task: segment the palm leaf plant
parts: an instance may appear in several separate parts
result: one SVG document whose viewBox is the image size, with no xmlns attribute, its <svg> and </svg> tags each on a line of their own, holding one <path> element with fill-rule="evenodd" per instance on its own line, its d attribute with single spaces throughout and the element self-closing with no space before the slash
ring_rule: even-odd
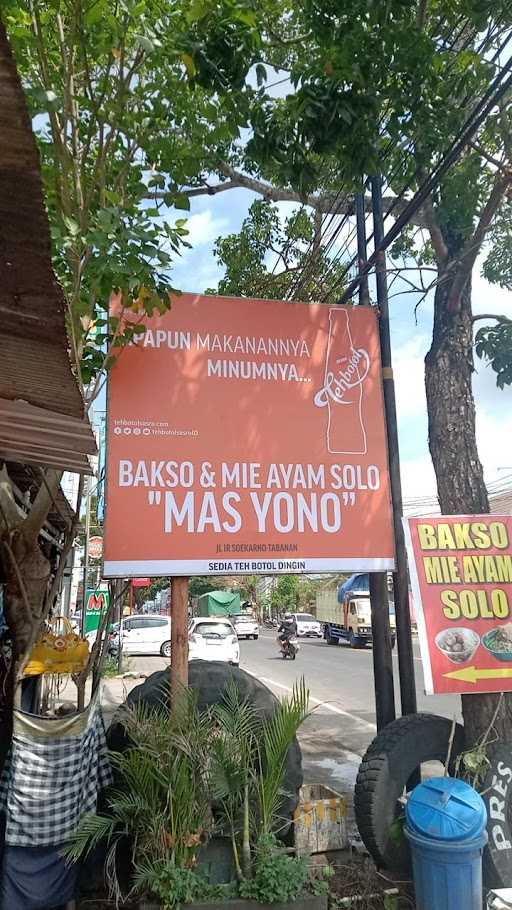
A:
<svg viewBox="0 0 512 910">
<path fill-rule="evenodd" d="M 232 681 L 226 688 L 222 702 L 212 708 L 212 716 L 217 728 L 211 755 L 211 776 L 212 790 L 221 807 L 222 815 L 227 826 L 233 849 L 235 869 L 239 880 L 250 875 L 251 868 L 250 819 L 250 804 L 254 778 L 254 761 L 262 728 L 262 718 L 257 709 L 246 700 L 241 700 L 237 685 Z M 242 839 L 241 848 L 241 861 L 237 841 L 240 834 Z"/>
<path fill-rule="evenodd" d="M 102 841 L 107 841 L 106 876 L 112 893 L 118 898 L 120 891 L 116 872 L 121 842 L 130 842 L 133 863 L 132 892 L 149 891 L 163 899 L 165 907 L 185 903 L 208 893 L 208 883 L 195 872 L 198 850 L 214 831 L 228 835 L 232 845 L 235 868 L 241 891 L 245 882 L 255 896 L 271 893 L 271 882 L 285 874 L 293 893 L 299 893 L 305 873 L 301 861 L 282 856 L 275 837 L 284 821 L 280 816 L 287 753 L 308 711 L 308 693 L 303 680 L 295 686 L 290 697 L 277 704 L 271 715 L 261 711 L 241 696 L 234 680 L 226 687 L 222 702 L 205 711 L 198 710 L 196 693 L 187 689 L 170 716 L 166 703 L 155 709 L 141 703 L 124 711 L 123 720 L 131 745 L 124 753 L 112 753 L 117 782 L 108 795 L 106 813 L 86 817 L 65 853 L 72 862 L 86 855 Z"/>
<path fill-rule="evenodd" d="M 246 700 L 242 700 L 235 682 L 226 687 L 222 703 L 214 707 L 212 712 L 217 728 L 211 755 L 211 776 L 212 792 L 220 804 L 223 818 L 233 845 L 235 867 L 239 879 L 251 877 L 252 858 L 262 838 L 267 838 L 289 823 L 289 819 L 280 819 L 280 808 L 284 794 L 283 785 L 285 774 L 287 753 L 308 712 L 309 693 L 302 678 L 294 688 L 291 696 L 278 704 L 271 715 L 259 711 Z"/>
<path fill-rule="evenodd" d="M 188 689 L 180 701 L 180 707 L 170 715 L 163 707 L 159 710 L 139 704 L 126 710 L 123 720 L 132 744 L 125 752 L 112 754 L 118 782 L 107 797 L 107 814 L 84 817 L 77 833 L 65 852 L 70 860 L 75 861 L 86 855 L 104 839 L 107 843 L 106 873 L 113 892 L 119 893 L 116 866 L 117 850 L 122 840 L 128 837 L 131 845 L 135 883 L 141 883 L 143 870 L 150 864 L 161 864 L 182 869 L 191 869 L 195 864 L 198 850 L 212 830 L 211 796 L 209 784 L 209 752 L 212 735 L 212 721 L 208 713 L 198 711 L 196 694 Z"/>
<path fill-rule="evenodd" d="M 287 753 L 301 726 L 308 715 L 309 691 L 306 687 L 303 677 L 294 686 L 291 696 L 282 700 L 271 716 L 262 718 L 262 736 L 259 740 L 261 754 L 256 782 L 259 814 L 259 836 L 266 836 L 279 830 L 280 823 L 279 812 L 282 797 Z M 289 820 L 283 820 L 286 824 Z"/>
</svg>

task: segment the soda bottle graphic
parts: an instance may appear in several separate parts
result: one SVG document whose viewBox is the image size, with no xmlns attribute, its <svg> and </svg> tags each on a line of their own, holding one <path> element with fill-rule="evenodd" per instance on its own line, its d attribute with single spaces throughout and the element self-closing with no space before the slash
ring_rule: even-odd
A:
<svg viewBox="0 0 512 910">
<path fill-rule="evenodd" d="M 316 394 L 314 400 L 315 406 L 326 408 L 326 443 L 327 451 L 332 454 L 363 455 L 367 454 L 367 436 L 364 421 L 364 383 L 370 368 L 370 360 L 368 352 L 358 345 L 352 335 L 350 323 L 350 312 L 349 308 L 335 307 L 329 311 L 329 332 L 326 355 L 324 385 Z"/>
</svg>

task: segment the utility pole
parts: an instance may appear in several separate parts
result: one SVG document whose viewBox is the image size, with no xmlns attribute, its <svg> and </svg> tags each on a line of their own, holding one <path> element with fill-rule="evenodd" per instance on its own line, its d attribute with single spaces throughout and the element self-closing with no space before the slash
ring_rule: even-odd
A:
<svg viewBox="0 0 512 910">
<path fill-rule="evenodd" d="M 357 237 L 358 261 L 358 267 L 361 278 L 359 285 L 359 305 L 369 305 L 370 301 L 369 295 L 368 276 L 364 269 L 367 262 L 367 246 L 366 229 L 365 212 L 364 185 L 362 191 L 356 194 L 355 198 Z"/>
<path fill-rule="evenodd" d="M 380 730 L 396 718 L 392 654 L 389 621 L 389 609 L 387 576 L 385 572 L 369 573 L 369 584 L 371 611 L 375 700 L 377 729 Z M 361 192 L 357 193 L 355 199 L 357 233 L 358 265 L 361 276 L 359 287 L 359 304 L 368 306 L 370 302 L 369 295 L 368 278 L 364 271 L 367 260 L 367 247 L 364 192 L 364 186 Z"/>
<path fill-rule="evenodd" d="M 417 709 L 409 600 L 407 562 L 402 518 L 403 512 L 396 405 L 391 350 L 388 295 L 385 251 L 377 253 L 376 268 L 376 283 L 379 312 L 379 327 L 384 398 L 386 421 L 396 557 L 396 567 L 393 576 L 394 597 L 396 621 L 402 715 L 415 713 Z M 384 237 L 381 175 L 371 177 L 372 206 L 375 250 L 381 245 Z"/>
</svg>

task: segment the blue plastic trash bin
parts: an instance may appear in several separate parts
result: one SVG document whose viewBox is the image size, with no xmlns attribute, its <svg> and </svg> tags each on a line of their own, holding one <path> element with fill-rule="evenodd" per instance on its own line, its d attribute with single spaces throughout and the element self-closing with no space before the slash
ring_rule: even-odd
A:
<svg viewBox="0 0 512 910">
<path fill-rule="evenodd" d="M 417 910 L 482 910 L 482 852 L 487 840 L 486 824 L 487 820 L 485 804 L 477 792 L 461 780 L 446 777 L 431 779 L 423 782 L 414 789 L 407 803 L 405 833 L 411 846 Z"/>
</svg>

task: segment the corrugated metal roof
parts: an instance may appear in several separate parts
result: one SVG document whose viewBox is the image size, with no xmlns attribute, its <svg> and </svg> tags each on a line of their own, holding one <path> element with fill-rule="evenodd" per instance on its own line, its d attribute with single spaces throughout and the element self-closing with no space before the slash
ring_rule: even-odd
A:
<svg viewBox="0 0 512 910">
<path fill-rule="evenodd" d="M 0 456 L 10 461 L 32 464 L 40 464 L 59 469 L 75 471 L 79 473 L 92 473 L 87 456 L 96 454 L 96 444 L 88 422 L 32 406 L 25 402 L 17 401 L 13 402 L 0 398 Z"/>
<path fill-rule="evenodd" d="M 57 282 L 52 268 L 49 223 L 43 200 L 39 157 L 21 84 L 3 26 L 0 21 L 0 400 L 0 457 L 55 466 L 75 471 L 89 470 L 86 454 L 95 451 L 94 437 L 84 414 L 84 403 L 70 364 L 63 291 Z"/>
</svg>

